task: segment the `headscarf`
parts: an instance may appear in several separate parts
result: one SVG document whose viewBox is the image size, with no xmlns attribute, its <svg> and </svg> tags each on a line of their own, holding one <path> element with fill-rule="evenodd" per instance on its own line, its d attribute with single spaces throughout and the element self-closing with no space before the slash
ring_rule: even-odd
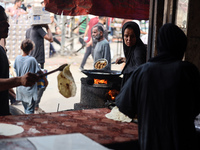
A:
<svg viewBox="0 0 200 150">
<path fill-rule="evenodd" d="M 126 60 L 126 64 L 122 72 L 125 73 L 129 73 L 136 69 L 136 67 L 139 67 L 137 66 L 141 64 L 136 64 L 136 61 L 134 56 L 134 52 L 136 49 L 140 51 L 141 55 L 144 55 L 142 56 L 140 56 L 144 59 L 143 60 L 140 62 L 145 63 L 146 59 L 146 48 L 143 42 L 141 41 L 140 36 L 140 29 L 137 23 L 130 21 L 128 22 L 127 22 L 123 25 L 122 30 L 123 46 L 124 53 Z M 136 38 L 136 44 L 134 46 L 130 47 L 127 46 L 124 41 L 124 32 L 126 28 L 132 28 L 135 34 Z M 143 57 L 144 56 L 144 58 Z"/>
<path fill-rule="evenodd" d="M 0 4 L 0 15 L 1 13 L 0 17 L 0 21 L 5 20 L 5 15 L 6 17 L 5 10 Z"/>
<path fill-rule="evenodd" d="M 160 28 L 157 42 L 158 54 L 164 54 L 169 55 L 177 59 L 182 59 L 185 51 L 186 51 L 187 42 L 187 38 L 184 32 L 177 26 L 171 23 L 167 23 Z"/>
</svg>

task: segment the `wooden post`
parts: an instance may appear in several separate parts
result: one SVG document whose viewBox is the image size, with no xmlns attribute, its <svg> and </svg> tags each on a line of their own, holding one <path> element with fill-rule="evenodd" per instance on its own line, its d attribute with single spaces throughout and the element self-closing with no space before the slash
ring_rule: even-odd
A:
<svg viewBox="0 0 200 150">
<path fill-rule="evenodd" d="M 147 60 L 152 57 L 154 57 L 157 53 L 157 48 L 156 43 L 157 39 L 157 35 L 159 28 L 163 25 L 163 21 L 164 5 L 164 0 L 151 0 L 150 3 L 150 8 L 149 25 L 149 30 L 148 41 L 147 56 Z"/>
<path fill-rule="evenodd" d="M 188 13 L 187 30 L 187 34 L 188 42 L 187 49 L 185 55 L 185 60 L 191 62 L 197 66 L 200 71 L 200 15 L 198 15 L 200 12 L 200 1 L 198 0 L 189 0 L 188 9 Z"/>
</svg>

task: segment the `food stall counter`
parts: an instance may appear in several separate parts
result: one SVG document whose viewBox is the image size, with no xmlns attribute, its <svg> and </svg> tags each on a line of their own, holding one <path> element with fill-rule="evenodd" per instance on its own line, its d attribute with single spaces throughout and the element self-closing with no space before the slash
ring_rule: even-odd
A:
<svg viewBox="0 0 200 150">
<path fill-rule="evenodd" d="M 127 123 L 111 120 L 105 117 L 105 114 L 109 113 L 111 109 L 105 108 L 99 108 L 95 109 L 75 110 L 57 112 L 53 113 L 39 114 L 26 115 L 10 116 L 0 116 L 0 124 L 10 124 L 18 126 L 24 128 L 23 132 L 15 135 L 5 136 L 0 134 L 0 139 L 22 138 L 27 137 L 45 136 L 60 135 L 65 134 L 80 133 L 86 136 L 96 142 L 109 148 L 113 148 L 123 146 L 123 143 L 129 147 L 131 146 L 128 144 L 134 145 L 138 138 L 138 128 L 137 124 L 133 123 Z"/>
</svg>

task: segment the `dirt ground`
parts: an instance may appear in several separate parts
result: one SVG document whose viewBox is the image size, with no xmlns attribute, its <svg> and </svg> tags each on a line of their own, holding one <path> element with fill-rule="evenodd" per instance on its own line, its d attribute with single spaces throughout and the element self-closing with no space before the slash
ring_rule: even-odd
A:
<svg viewBox="0 0 200 150">
<path fill-rule="evenodd" d="M 82 77 L 86 77 L 86 75 L 82 73 L 79 69 L 83 56 L 84 56 L 85 48 L 84 48 L 74 55 L 64 55 L 57 54 L 54 56 L 50 58 L 46 58 L 45 67 L 48 71 L 50 71 L 57 68 L 61 65 L 65 63 L 67 63 L 71 64 L 70 69 L 74 78 L 77 87 L 77 91 L 75 97 L 67 98 L 66 98 L 59 93 L 57 85 L 57 76 L 59 72 L 56 72 L 52 74 L 48 75 L 47 80 L 48 78 L 49 84 L 46 90 L 45 90 L 40 103 L 40 108 L 46 112 L 54 112 L 73 109 L 74 107 L 74 103 L 79 103 L 80 101 L 81 84 L 80 80 Z M 114 60 L 121 55 L 119 52 L 120 46 L 119 44 L 112 42 L 114 43 L 110 43 L 112 59 L 112 61 L 116 61 Z M 93 69 L 93 60 L 91 56 L 89 56 L 87 60 L 87 62 L 84 68 L 85 69 Z M 112 70 L 121 70 L 122 66 L 123 65 L 119 65 L 113 64 L 112 66 Z M 17 104 L 19 105 L 13 105 L 24 112 L 23 107 L 21 103 Z M 80 46 L 81 47 L 80 43 L 76 42 L 75 47 L 77 50 Z M 57 50 L 59 50 L 58 46 L 57 48 L 56 46 Z M 12 62 L 15 60 L 11 60 Z M 122 50 L 122 45 L 121 48 Z"/>
</svg>

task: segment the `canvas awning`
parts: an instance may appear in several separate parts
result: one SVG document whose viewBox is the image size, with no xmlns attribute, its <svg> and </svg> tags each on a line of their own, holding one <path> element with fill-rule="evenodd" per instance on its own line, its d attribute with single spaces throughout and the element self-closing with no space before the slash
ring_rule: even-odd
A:
<svg viewBox="0 0 200 150">
<path fill-rule="evenodd" d="M 44 0 L 46 10 L 54 13 L 60 15 L 63 11 L 63 15 L 72 16 L 86 15 L 89 14 L 100 16 L 104 16 L 111 17 L 128 19 L 147 20 L 149 19 L 149 4 L 150 0 Z"/>
</svg>

